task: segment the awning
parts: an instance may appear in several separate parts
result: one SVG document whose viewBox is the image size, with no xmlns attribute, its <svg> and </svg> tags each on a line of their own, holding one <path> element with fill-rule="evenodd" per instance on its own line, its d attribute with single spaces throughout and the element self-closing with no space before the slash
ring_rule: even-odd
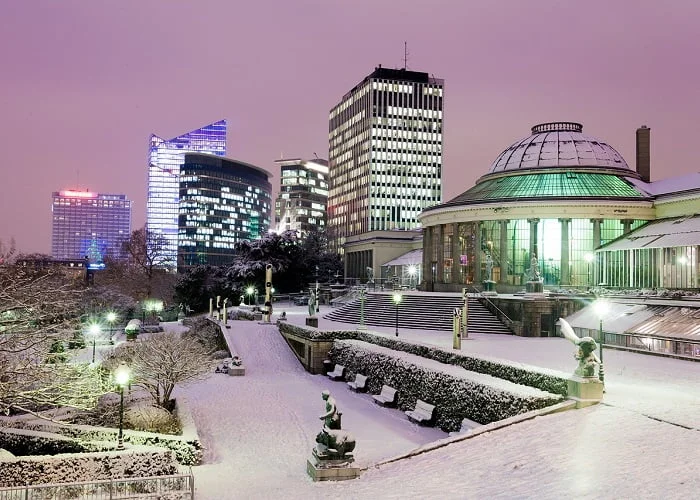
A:
<svg viewBox="0 0 700 500">
<path fill-rule="evenodd" d="M 422 249 L 416 249 L 408 252 L 382 265 L 382 267 L 395 266 L 414 265 L 418 266 L 422 264 L 422 259 L 423 253 Z"/>
<path fill-rule="evenodd" d="M 601 248 L 600 251 L 610 251 L 649 248 L 667 248 L 700 245 L 700 216 L 666 219 L 650 222 L 634 231 L 617 239 Z"/>
</svg>

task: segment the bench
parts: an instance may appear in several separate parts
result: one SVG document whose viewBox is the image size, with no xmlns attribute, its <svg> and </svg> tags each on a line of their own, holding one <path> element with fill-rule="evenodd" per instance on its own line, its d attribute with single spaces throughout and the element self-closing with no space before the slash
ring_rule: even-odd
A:
<svg viewBox="0 0 700 500">
<path fill-rule="evenodd" d="M 327 375 L 330 379 L 335 380 L 342 379 L 344 375 L 345 369 L 344 365 L 336 364 L 333 371 L 327 373 Z"/>
<path fill-rule="evenodd" d="M 356 376 L 354 381 L 347 382 L 347 384 L 351 390 L 358 392 L 362 392 L 362 391 L 366 390 L 367 377 L 363 375 L 358 373 Z"/>
<path fill-rule="evenodd" d="M 467 418 L 464 418 L 461 423 L 461 426 L 459 431 L 449 433 L 450 437 L 457 435 L 466 433 L 482 425 L 474 421 Z"/>
<path fill-rule="evenodd" d="M 392 406 L 396 404 L 397 394 L 397 390 L 387 385 L 383 385 L 380 394 L 376 395 L 373 395 L 374 402 L 383 406 Z"/>
<path fill-rule="evenodd" d="M 415 406 L 414 410 L 410 410 L 404 411 L 410 420 L 415 422 L 419 424 L 428 424 L 432 422 L 434 414 L 435 406 L 418 399 Z"/>
</svg>

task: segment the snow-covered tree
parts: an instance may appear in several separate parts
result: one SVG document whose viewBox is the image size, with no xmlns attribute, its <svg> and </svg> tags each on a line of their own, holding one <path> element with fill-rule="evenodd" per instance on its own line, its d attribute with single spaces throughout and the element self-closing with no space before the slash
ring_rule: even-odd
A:
<svg viewBox="0 0 700 500">
<path fill-rule="evenodd" d="M 58 270 L 40 270 L 18 266 L 0 266 L 0 412 L 19 411 L 35 411 L 50 407 L 65 406 L 80 408 L 90 408 L 95 405 L 98 397 L 106 391 L 100 371 L 96 368 L 85 364 L 63 362 L 63 354 L 58 346 L 72 337 L 73 333 L 79 325 L 82 291 L 77 284 Z"/>
<path fill-rule="evenodd" d="M 105 367 L 115 367 L 123 361 L 130 367 L 132 384 L 142 387 L 150 394 L 155 405 L 165 408 L 170 410 L 172 392 L 177 385 L 182 385 L 202 379 L 211 374 L 215 363 L 212 357 L 212 348 L 184 336 L 170 333 L 157 333 L 136 342 L 128 343 L 117 348 L 112 358 L 105 363 Z"/>
<path fill-rule="evenodd" d="M 167 249 L 167 240 L 163 235 L 151 232 L 145 228 L 141 228 L 132 232 L 128 240 L 123 243 L 122 250 L 128 257 L 128 265 L 124 267 L 125 272 L 124 276 L 128 276 L 132 281 L 141 285 L 141 294 L 146 298 L 153 297 L 162 277 L 168 275 L 167 270 L 175 265 L 168 256 Z M 154 296 L 162 296 L 158 293 Z"/>
</svg>

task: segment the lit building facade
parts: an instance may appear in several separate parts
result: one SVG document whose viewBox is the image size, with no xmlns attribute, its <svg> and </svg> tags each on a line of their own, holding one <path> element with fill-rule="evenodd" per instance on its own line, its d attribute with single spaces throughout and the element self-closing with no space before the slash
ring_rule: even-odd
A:
<svg viewBox="0 0 700 500">
<path fill-rule="evenodd" d="M 52 258 L 59 260 L 82 260 L 87 256 L 90 264 L 96 266 L 103 264 L 105 258 L 120 259 L 124 258 L 121 248 L 123 242 L 129 239 L 131 231 L 131 219 L 132 203 L 124 194 L 104 194 L 85 191 L 66 190 L 52 193 Z"/>
<path fill-rule="evenodd" d="M 260 238 L 269 231 L 271 224 L 271 192 L 270 173 L 262 168 L 235 160 L 211 155 L 190 153 L 186 155 L 180 170 L 178 248 L 177 260 L 178 271 L 199 264 L 220 265 L 229 264 L 234 254 L 234 245 L 240 241 Z"/>
<path fill-rule="evenodd" d="M 171 139 L 165 139 L 151 134 L 149 153 L 147 208 L 147 218 L 146 227 L 149 232 L 162 235 L 165 239 L 166 246 L 162 263 L 167 266 L 175 266 L 177 251 L 180 175 L 180 167 L 184 161 L 184 153 L 195 152 L 226 156 L 226 142 L 227 124 L 226 120 L 221 120 Z"/>
<path fill-rule="evenodd" d="M 443 80 L 431 77 L 428 73 L 389 69 L 378 67 L 345 95 L 330 112 L 329 125 L 329 172 L 330 184 L 328 206 L 329 242 L 335 250 L 341 253 L 348 237 L 374 231 L 397 230 L 412 230 L 420 227 L 419 215 L 426 208 L 442 202 L 442 187 L 441 183 L 443 128 Z"/>
<path fill-rule="evenodd" d="M 328 179 L 328 164 L 326 160 L 281 159 L 276 161 L 280 166 L 280 192 L 275 204 L 276 232 L 292 230 L 302 237 L 312 229 L 325 230 L 327 221 Z"/>
</svg>

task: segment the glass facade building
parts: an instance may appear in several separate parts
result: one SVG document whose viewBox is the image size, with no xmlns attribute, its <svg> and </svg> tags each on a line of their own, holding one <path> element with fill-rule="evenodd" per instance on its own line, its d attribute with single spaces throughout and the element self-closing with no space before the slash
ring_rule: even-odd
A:
<svg viewBox="0 0 700 500">
<path fill-rule="evenodd" d="M 379 230 L 411 230 L 420 227 L 419 216 L 423 209 L 442 202 L 443 86 L 444 80 L 431 77 L 428 73 L 390 69 L 378 67 L 342 98 L 341 102 L 329 112 L 329 167 L 330 185 L 328 205 L 329 242 L 336 251 L 341 252 L 346 239 L 351 236 Z"/>
<path fill-rule="evenodd" d="M 328 183 L 328 163 L 324 160 L 283 159 L 275 161 L 280 165 L 280 192 L 275 204 L 276 232 L 294 230 L 301 238 L 313 228 L 323 231 L 326 227 L 327 217 Z"/>
<path fill-rule="evenodd" d="M 236 242 L 260 238 L 269 231 L 271 224 L 271 192 L 270 173 L 263 169 L 237 160 L 202 154 L 186 154 L 180 171 L 179 196 L 178 252 L 177 257 L 178 271 L 194 265 L 207 264 L 216 266 L 230 264 Z"/>
<path fill-rule="evenodd" d="M 131 231 L 131 218 L 132 202 L 123 194 L 103 194 L 86 191 L 65 190 L 52 193 L 52 257 L 57 260 L 83 259 L 87 256 L 90 265 L 100 266 L 107 257 L 119 260 L 125 257 L 121 250 L 121 244 L 129 238 Z"/>
<path fill-rule="evenodd" d="M 171 139 L 165 139 L 151 134 L 149 152 L 147 207 L 147 218 L 146 227 L 149 232 L 163 235 L 166 241 L 166 248 L 163 265 L 174 266 L 177 254 L 178 219 L 180 179 L 180 167 L 184 161 L 184 154 L 191 152 L 206 153 L 224 157 L 226 153 L 226 142 L 227 124 L 226 120 L 221 120 Z"/>
</svg>

